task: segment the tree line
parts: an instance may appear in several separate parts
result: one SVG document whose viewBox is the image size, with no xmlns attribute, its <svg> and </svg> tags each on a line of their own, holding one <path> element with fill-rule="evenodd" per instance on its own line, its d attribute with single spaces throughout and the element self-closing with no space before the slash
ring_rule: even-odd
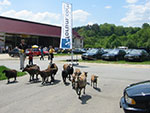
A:
<svg viewBox="0 0 150 113">
<path fill-rule="evenodd" d="M 78 32 L 80 36 L 84 37 L 84 48 L 116 48 L 120 46 L 125 46 L 129 48 L 150 48 L 150 24 L 146 23 L 143 24 L 142 27 L 129 27 L 117 26 L 113 24 L 111 24 L 105 23 L 100 25 L 96 24 L 79 27 L 74 28 L 74 31 Z"/>
</svg>

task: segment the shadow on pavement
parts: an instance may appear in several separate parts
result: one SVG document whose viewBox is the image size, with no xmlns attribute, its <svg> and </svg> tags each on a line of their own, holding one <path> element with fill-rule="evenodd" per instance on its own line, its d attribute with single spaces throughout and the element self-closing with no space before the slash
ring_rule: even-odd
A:
<svg viewBox="0 0 150 113">
<path fill-rule="evenodd" d="M 101 92 L 101 89 L 96 87 L 94 87 L 92 88 L 99 92 Z"/>
<path fill-rule="evenodd" d="M 29 85 L 30 84 L 40 83 L 42 81 L 39 80 L 37 81 L 32 81 L 27 83 L 25 83 Z"/>
<path fill-rule="evenodd" d="M 80 99 L 82 103 L 80 104 L 87 104 L 87 101 L 91 99 L 92 97 L 92 96 L 85 94 L 87 95 L 82 95 L 82 97 Z"/>
<path fill-rule="evenodd" d="M 41 84 L 41 87 L 46 86 L 55 85 L 61 82 L 61 80 L 56 80 L 53 82 L 48 82 L 45 84 Z"/>
<path fill-rule="evenodd" d="M 73 67 L 84 68 L 90 68 L 87 66 L 76 65 L 76 66 Z"/>
<path fill-rule="evenodd" d="M 11 81 L 8 83 L 6 83 L 7 85 L 12 84 L 18 83 L 18 81 Z"/>
<path fill-rule="evenodd" d="M 66 81 L 65 86 L 69 86 L 70 84 L 71 83 L 67 82 Z"/>
</svg>

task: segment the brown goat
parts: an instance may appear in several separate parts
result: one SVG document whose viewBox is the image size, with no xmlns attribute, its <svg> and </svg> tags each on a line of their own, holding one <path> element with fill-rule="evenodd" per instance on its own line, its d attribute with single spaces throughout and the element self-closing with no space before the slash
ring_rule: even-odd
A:
<svg viewBox="0 0 150 113">
<path fill-rule="evenodd" d="M 54 78 L 57 72 L 58 72 L 58 68 L 56 64 L 55 63 L 51 63 L 53 64 L 49 65 L 47 69 L 53 70 L 52 71 L 50 76 L 51 78 L 51 82 L 54 82 L 55 79 Z"/>
<path fill-rule="evenodd" d="M 75 69 L 75 71 L 72 76 L 72 87 L 74 90 L 75 86 L 75 81 L 78 75 L 79 76 L 81 73 L 80 69 Z"/>
<path fill-rule="evenodd" d="M 40 69 L 41 68 L 37 65 L 32 65 L 34 66 L 26 66 L 23 70 L 23 72 L 26 71 L 29 73 L 30 77 L 29 81 L 32 82 L 30 81 L 38 80 L 38 76 Z M 36 74 L 36 79 L 34 79 L 34 75 Z"/>
<path fill-rule="evenodd" d="M 79 96 L 80 99 L 81 92 L 83 88 L 84 90 L 84 92 L 83 92 L 85 95 L 85 91 L 87 82 L 87 72 L 83 72 L 80 76 L 77 77 L 77 79 L 75 87 L 76 91 Z"/>
<path fill-rule="evenodd" d="M 17 72 L 16 70 L 3 70 L 2 74 L 3 73 L 5 73 L 6 78 L 7 76 L 8 82 L 7 83 L 11 82 L 9 80 L 10 78 L 14 78 L 14 82 L 15 80 L 16 82 Z"/>
<path fill-rule="evenodd" d="M 97 88 L 97 80 L 98 76 L 94 75 L 92 75 L 91 78 L 91 87 L 93 83 L 93 88 L 95 83 Z"/>
<path fill-rule="evenodd" d="M 51 81 L 49 82 L 54 82 L 54 77 L 56 74 L 58 70 L 58 66 L 57 68 L 56 64 L 52 64 L 48 66 L 48 68 L 42 71 L 39 71 L 40 76 L 41 74 L 42 80 L 42 84 L 46 83 L 47 81 L 48 83 L 48 77 L 51 77 Z"/>
<path fill-rule="evenodd" d="M 44 70 L 40 71 L 39 70 L 39 74 L 41 75 L 42 80 L 42 84 L 46 83 L 48 80 L 48 78 L 50 75 L 51 74 L 49 69 Z"/>
</svg>

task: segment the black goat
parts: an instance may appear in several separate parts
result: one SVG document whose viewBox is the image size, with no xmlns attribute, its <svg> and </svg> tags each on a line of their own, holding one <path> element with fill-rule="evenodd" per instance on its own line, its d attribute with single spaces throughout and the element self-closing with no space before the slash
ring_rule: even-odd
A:
<svg viewBox="0 0 150 113">
<path fill-rule="evenodd" d="M 1 73 L 5 73 L 6 78 L 7 76 L 8 82 L 7 83 L 11 82 L 9 80 L 10 78 L 14 78 L 14 81 L 16 81 L 17 75 L 17 71 L 15 70 L 3 70 L 4 71 Z"/>
<path fill-rule="evenodd" d="M 71 81 L 71 75 L 73 74 L 74 70 L 73 65 L 69 64 L 64 64 L 63 67 L 63 69 L 67 71 L 69 80 Z"/>
</svg>

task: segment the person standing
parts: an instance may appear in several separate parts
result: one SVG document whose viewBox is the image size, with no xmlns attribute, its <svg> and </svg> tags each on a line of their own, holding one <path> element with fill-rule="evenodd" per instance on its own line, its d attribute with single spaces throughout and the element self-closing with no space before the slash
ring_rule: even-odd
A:
<svg viewBox="0 0 150 113">
<path fill-rule="evenodd" d="M 50 64 L 52 64 L 54 56 L 54 53 L 55 51 L 51 45 L 49 50 L 50 60 Z"/>
<path fill-rule="evenodd" d="M 44 58 L 43 47 L 40 48 L 41 54 L 40 61 L 41 59 L 44 60 Z"/>
<path fill-rule="evenodd" d="M 18 46 L 19 50 L 20 62 L 20 68 L 21 70 L 24 69 L 24 62 L 26 57 L 25 52 L 27 48 L 27 46 L 24 39 L 22 39 L 20 45 Z"/>
<path fill-rule="evenodd" d="M 33 53 L 32 48 L 29 53 L 29 65 L 33 65 Z"/>
</svg>

